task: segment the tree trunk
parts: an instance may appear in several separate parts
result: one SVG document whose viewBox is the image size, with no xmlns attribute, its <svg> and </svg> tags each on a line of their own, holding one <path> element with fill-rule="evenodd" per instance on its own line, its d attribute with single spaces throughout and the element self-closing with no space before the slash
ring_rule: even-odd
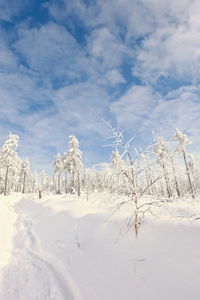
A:
<svg viewBox="0 0 200 300">
<path fill-rule="evenodd" d="M 181 196 L 178 183 L 176 172 L 173 158 L 171 155 L 171 159 L 172 169 L 173 171 L 175 184 L 176 190 L 178 197 L 180 197 Z"/>
<path fill-rule="evenodd" d="M 147 188 L 150 184 L 149 179 L 149 175 L 147 169 L 145 169 L 145 173 Z M 150 196 L 151 194 L 151 192 L 149 188 L 148 193 Z"/>
<path fill-rule="evenodd" d="M 140 223 L 139 215 L 138 202 L 138 192 L 137 181 L 134 168 L 131 160 L 130 159 L 131 165 L 131 174 L 132 190 L 132 198 L 134 202 L 134 210 L 135 208 L 134 215 L 134 225 L 136 237 L 138 236 L 138 234 Z"/>
<path fill-rule="evenodd" d="M 190 188 L 191 194 L 192 194 L 192 198 L 196 197 L 194 195 L 194 191 L 192 185 L 192 183 L 189 170 L 188 164 L 187 162 L 185 149 L 182 147 L 182 151 L 185 164 L 186 170 L 187 175 Z"/>
<path fill-rule="evenodd" d="M 24 173 L 23 183 L 23 187 L 22 192 L 24 195 L 25 191 L 25 187 L 26 177 L 26 173 Z"/>
<path fill-rule="evenodd" d="M 33 180 L 32 185 L 32 193 L 34 193 L 35 189 L 35 180 Z"/>
<path fill-rule="evenodd" d="M 72 174 L 72 188 L 75 188 L 75 171 L 73 169 Z"/>
<path fill-rule="evenodd" d="M 135 208 L 134 219 L 134 223 L 136 238 L 138 235 L 140 223 L 139 217 L 138 204 L 138 198 L 136 194 L 131 197 L 134 197 Z"/>
<path fill-rule="evenodd" d="M 67 179 L 67 171 L 65 171 L 65 191 L 66 195 L 68 192 Z"/>
<path fill-rule="evenodd" d="M 197 193 L 197 183 L 195 174 L 194 169 L 193 165 L 192 167 L 191 165 L 191 171 L 193 178 L 194 188 L 194 192 Z"/>
<path fill-rule="evenodd" d="M 9 168 L 7 165 L 6 172 L 5 181 L 4 194 L 6 197 L 7 193 L 8 179 L 8 174 Z"/>
<path fill-rule="evenodd" d="M 165 180 L 167 193 L 169 199 L 172 195 L 171 194 L 171 190 L 169 184 L 169 180 L 166 168 L 164 163 L 162 163 L 161 166 L 162 166 Z"/>
<path fill-rule="evenodd" d="M 78 169 L 77 173 L 77 177 L 78 191 L 78 195 L 79 197 L 81 193 L 80 188 L 80 172 Z"/>
<path fill-rule="evenodd" d="M 61 194 L 60 184 L 61 178 L 60 179 L 61 175 L 59 171 L 58 176 L 58 187 L 57 194 Z"/>
</svg>

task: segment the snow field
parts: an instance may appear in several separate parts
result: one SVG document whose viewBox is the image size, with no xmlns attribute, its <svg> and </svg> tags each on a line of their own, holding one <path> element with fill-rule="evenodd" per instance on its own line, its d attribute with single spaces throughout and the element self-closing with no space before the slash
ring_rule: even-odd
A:
<svg viewBox="0 0 200 300">
<path fill-rule="evenodd" d="M 124 207 L 112 217 L 113 208 L 123 199 L 114 199 L 111 195 L 104 193 L 90 195 L 88 202 L 84 195 L 79 198 L 75 195 L 46 195 L 41 201 L 35 196 L 16 196 L 2 197 L 2 221 L 7 228 L 7 234 L 3 236 L 7 241 L 9 258 L 1 269 L 2 279 L 0 293 L 0 299 L 5 300 L 69 300 L 74 299 L 81 300 L 169 300 L 178 300 L 197 299 L 200 292 L 200 251 L 200 241 L 198 217 L 200 206 L 197 200 L 192 202 L 188 199 L 165 203 L 152 209 L 145 218 L 140 230 L 137 240 L 132 229 L 127 232 L 126 224 L 127 218 L 131 211 L 131 207 Z M 0 256 L 3 260 L 3 251 L 0 251 Z M 8 221 L 7 213 L 11 217 Z"/>
<path fill-rule="evenodd" d="M 1 269 L 6 265 L 8 264 L 12 256 L 12 237 L 14 236 L 15 232 L 14 224 L 15 224 L 17 217 L 17 215 L 12 207 L 12 203 L 8 203 L 6 198 L 4 197 L 0 197 L 0 243 L 1 247 L 0 252 L 0 269 Z"/>
</svg>

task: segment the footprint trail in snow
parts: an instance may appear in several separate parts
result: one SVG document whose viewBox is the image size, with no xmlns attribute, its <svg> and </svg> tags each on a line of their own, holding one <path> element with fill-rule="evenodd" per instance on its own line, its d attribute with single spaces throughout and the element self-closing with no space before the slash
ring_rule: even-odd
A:
<svg viewBox="0 0 200 300">
<path fill-rule="evenodd" d="M 2 275 L 3 279 L 0 286 L 0 299 L 9 300 L 69 300 L 82 299 L 78 294 L 78 290 L 67 272 L 63 267 L 62 264 L 49 254 L 42 249 L 39 242 L 32 232 L 32 223 L 21 216 L 19 216 L 15 225 L 16 229 L 16 233 L 14 237 L 13 246 L 13 257 L 10 263 L 3 270 Z"/>
</svg>

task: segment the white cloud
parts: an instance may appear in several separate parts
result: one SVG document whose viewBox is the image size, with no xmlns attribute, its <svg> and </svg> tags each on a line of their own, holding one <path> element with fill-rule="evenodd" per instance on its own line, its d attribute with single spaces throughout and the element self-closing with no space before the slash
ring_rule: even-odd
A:
<svg viewBox="0 0 200 300">
<path fill-rule="evenodd" d="M 17 0 L 19 1 L 11 0 L 7 1 L 3 0 L 0 0 L 0 19 L 3 20 L 7 21 L 11 21 L 14 16 L 18 16 L 25 8 L 27 6 L 28 2 L 27 0 Z"/>
<path fill-rule="evenodd" d="M 15 58 L 12 52 L 5 47 L 3 46 L 1 46 L 0 51 L 0 66 L 1 72 L 6 72 L 15 71 L 17 67 L 16 59 Z"/>
<path fill-rule="evenodd" d="M 198 131 L 200 127 L 199 116 L 200 110 L 199 98 L 200 92 L 197 83 L 200 76 L 199 70 L 200 56 L 199 19 L 200 5 L 197 0 L 192 1 L 188 0 L 177 1 L 167 0 L 163 1 L 157 0 L 98 0 L 89 4 L 80 0 L 70 1 L 50 1 L 47 5 L 55 21 L 38 26 L 27 26 L 28 22 L 15 25 L 17 35 L 13 34 L 11 40 L 8 32 L 8 43 L 2 41 L 0 51 L 0 101 L 1 123 L 4 130 L 15 128 L 19 134 L 21 130 L 23 148 L 21 148 L 23 155 L 31 156 L 35 166 L 46 165 L 53 159 L 54 152 L 66 150 L 68 134 L 75 134 L 80 138 L 83 146 L 90 154 L 92 148 L 99 148 L 104 143 L 105 127 L 101 119 L 112 121 L 115 117 L 120 127 L 132 135 L 136 133 L 144 141 L 150 138 L 151 130 L 157 130 L 165 122 L 165 133 L 170 135 L 176 126 L 186 131 L 197 141 Z M 167 78 L 175 78 L 176 80 L 191 81 L 193 85 L 185 86 L 173 91 L 163 96 L 156 91 L 156 83 L 161 76 Z M 10 9 L 0 0 L 0 6 L 5 5 L 0 15 L 5 14 L 4 19 L 10 20 L 19 13 L 20 6 L 16 9 L 13 1 Z M 130 66 L 137 76 L 144 82 L 144 86 L 137 86 L 134 82 L 135 78 L 130 76 Z M 80 43 L 75 28 L 77 24 L 85 30 Z M 115 100 L 118 92 L 122 95 L 119 99 Z M 123 87 L 129 89 L 123 93 Z M 5 35 L 1 38 L 7 40 Z M 11 44 L 15 37 L 15 43 Z"/>
<path fill-rule="evenodd" d="M 63 26 L 58 25 L 54 23 L 49 23 L 38 28 L 29 28 L 25 27 L 19 28 L 19 38 L 13 46 L 18 53 L 24 57 L 30 68 L 38 72 L 47 77 L 54 78 L 54 77 L 59 78 L 65 79 L 65 77 L 69 79 L 75 79 L 81 77 L 82 73 L 87 73 L 87 60 L 84 55 L 84 51 L 79 47 L 75 39 L 68 32 Z"/>
<path fill-rule="evenodd" d="M 49 134 L 51 127 L 44 126 L 47 121 L 55 112 L 52 107 L 46 105 L 49 103 L 49 91 L 43 89 L 37 85 L 37 81 L 32 77 L 19 73 L 9 73 L 11 74 L 0 73 L 0 116 L 1 128 L 0 139 L 2 144 L 9 131 L 16 133 L 20 136 L 20 152 L 23 157 L 30 157 L 33 165 L 35 167 L 39 165 L 38 160 L 42 153 L 45 153 L 43 160 L 44 166 L 51 158 L 46 155 L 45 147 L 51 147 L 51 143 L 49 143 L 50 136 Z M 56 122 L 52 118 L 52 121 Z"/>
<path fill-rule="evenodd" d="M 0 92 L 1 96 L 0 101 L 0 119 L 2 130 L 0 137 L 1 143 L 10 130 L 20 135 L 20 152 L 23 157 L 30 157 L 31 163 L 34 168 L 42 169 L 48 165 L 51 170 L 51 162 L 57 151 L 61 152 L 66 151 L 67 143 L 67 137 L 71 134 L 75 134 L 80 139 L 83 149 L 89 147 L 102 146 L 105 135 L 103 122 L 100 120 L 103 118 L 110 119 L 109 108 L 109 97 L 103 88 L 91 82 L 75 84 L 55 90 L 45 87 L 39 87 L 37 84 L 37 78 L 26 74 L 0 74 Z M 86 161 L 90 161 L 89 157 Z"/>
<path fill-rule="evenodd" d="M 128 90 L 118 101 L 111 104 L 110 107 L 111 111 L 115 114 L 118 124 L 122 127 L 126 129 L 132 128 L 133 133 L 138 132 L 142 126 L 144 120 L 149 118 L 152 111 L 155 106 L 159 101 L 160 95 L 156 94 L 150 86 L 134 86 Z"/>
<path fill-rule="evenodd" d="M 125 55 L 127 54 L 128 50 L 125 45 L 121 44 L 123 43 L 107 29 L 106 28 L 102 28 L 100 29 L 94 30 L 90 37 L 88 44 L 89 52 L 92 56 L 92 57 L 96 59 L 101 63 L 101 67 L 110 68 L 112 68 L 121 64 L 124 56 Z"/>
<path fill-rule="evenodd" d="M 193 142 L 199 144 L 199 139 L 200 121 L 199 117 L 200 111 L 200 104 L 199 100 L 200 94 L 200 89 L 195 86 L 186 86 L 170 92 L 164 97 L 157 93 L 151 88 L 148 86 L 139 87 L 132 87 L 128 92 L 115 103 L 111 104 L 111 109 L 115 115 L 120 127 L 123 128 L 133 135 L 137 135 L 143 143 L 146 140 L 151 141 L 151 133 L 153 129 L 156 133 L 161 130 L 160 134 L 166 135 L 168 138 L 174 132 L 176 127 L 188 133 L 193 140 Z"/>
<path fill-rule="evenodd" d="M 126 81 L 122 75 L 119 70 L 115 69 L 111 69 L 113 70 L 107 72 L 105 76 L 106 78 L 106 83 L 108 79 L 109 83 L 110 81 L 111 86 L 114 86 L 118 84 L 125 83 Z"/>
<path fill-rule="evenodd" d="M 92 82 L 84 83 L 76 84 L 62 88 L 55 92 L 53 97 L 54 103 L 58 110 L 60 115 L 68 128 L 83 136 L 87 136 L 93 133 L 101 135 L 102 133 L 102 124 L 101 120 L 106 114 L 109 118 L 109 111 L 108 111 L 110 99 L 106 92 L 100 87 Z"/>
<path fill-rule="evenodd" d="M 171 77 L 177 80 L 188 81 L 194 83 L 200 81 L 200 73 L 199 69 L 200 59 L 200 38 L 199 34 L 200 24 L 199 16 L 200 10 L 200 5 L 199 1 L 186 1 L 177 5 L 177 1 L 173 6 L 171 2 L 171 6 L 170 16 L 168 15 L 164 16 L 165 22 L 156 28 L 144 41 L 141 49 L 138 50 L 137 61 L 137 65 L 133 72 L 146 82 L 155 82 L 162 76 L 167 77 L 165 78 Z"/>
<path fill-rule="evenodd" d="M 123 54 L 129 55 L 133 69 L 133 74 L 140 77 L 144 82 L 155 83 L 159 78 L 164 77 L 167 79 L 171 77 L 177 80 L 189 81 L 193 83 L 197 82 L 200 78 L 200 72 L 198 66 L 200 62 L 200 44 L 199 31 L 200 23 L 199 19 L 200 5 L 198 0 L 184 0 L 180 1 L 168 0 L 163 1 L 157 0 L 143 0 L 139 1 L 119 0 L 97 0 L 89 5 L 82 1 L 78 0 L 72 3 L 64 0 L 58 3 L 55 1 L 48 6 L 51 13 L 58 20 L 61 15 L 66 23 L 70 15 L 73 14 L 86 26 L 90 29 L 90 36 L 88 40 L 88 46 L 91 55 L 102 62 L 102 69 L 105 65 L 113 67 L 119 65 L 123 62 Z"/>
</svg>

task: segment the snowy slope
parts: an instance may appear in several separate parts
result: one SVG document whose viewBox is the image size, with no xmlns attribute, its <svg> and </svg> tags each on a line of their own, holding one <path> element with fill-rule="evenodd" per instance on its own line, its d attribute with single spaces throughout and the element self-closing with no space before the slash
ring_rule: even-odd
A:
<svg viewBox="0 0 200 300">
<path fill-rule="evenodd" d="M 127 213 L 126 208 L 111 218 L 113 208 L 116 204 L 109 194 L 94 194 L 87 202 L 85 196 L 79 199 L 74 195 L 53 196 L 49 194 L 40 200 L 32 196 L 17 196 L 1 197 L 1 226 L 0 230 L 2 247 L 0 251 L 1 273 L 0 300 L 46 300 L 50 299 L 63 300 L 77 299 L 90 300 L 152 300 L 175 300 L 198 299 L 200 292 L 200 227 L 197 219 L 200 206 L 198 202 L 188 200 L 175 201 L 154 209 L 153 214 L 149 214 L 142 225 L 138 238 L 136 239 L 132 230 L 126 232 L 125 222 Z"/>
</svg>

